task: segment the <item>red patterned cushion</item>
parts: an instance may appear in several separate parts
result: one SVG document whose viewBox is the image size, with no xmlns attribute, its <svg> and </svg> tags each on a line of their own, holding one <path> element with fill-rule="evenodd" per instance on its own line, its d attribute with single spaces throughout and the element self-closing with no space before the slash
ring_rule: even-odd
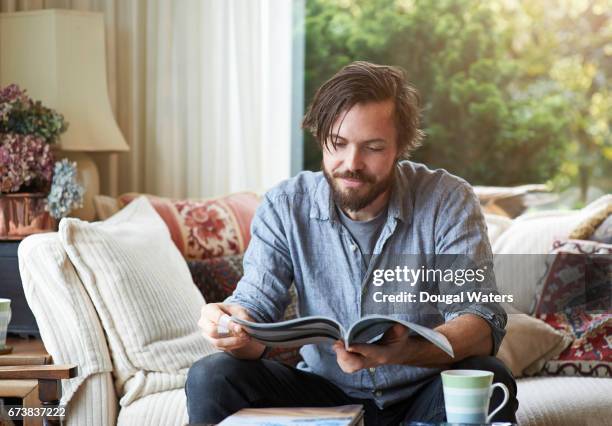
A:
<svg viewBox="0 0 612 426">
<path fill-rule="evenodd" d="M 612 377 L 612 314 L 589 314 L 576 312 L 572 314 L 561 313 L 553 314 L 545 314 L 541 318 L 554 328 L 567 331 L 575 337 L 574 342 L 556 358 L 547 362 L 542 372 L 547 375 L 591 376 L 602 377 Z"/>
<path fill-rule="evenodd" d="M 535 315 L 553 327 L 571 333 L 575 339 L 571 346 L 557 357 L 546 364 L 542 373 L 550 375 L 574 375 L 612 377 L 612 279 L 612 245 L 580 240 L 569 240 L 562 242 L 555 242 L 551 257 L 552 261 L 545 281 L 537 296 Z"/>
<path fill-rule="evenodd" d="M 147 196 L 170 230 L 173 241 L 186 259 L 205 259 L 243 253 L 250 240 L 250 224 L 260 200 L 257 195 L 252 193 L 237 193 L 224 197 L 201 200 L 176 200 L 149 195 Z M 119 196 L 121 208 L 142 194 L 129 193 Z"/>
<path fill-rule="evenodd" d="M 209 259 L 201 260 L 191 260 L 187 262 L 194 282 L 208 303 L 219 303 L 232 294 L 243 273 L 242 261 L 243 255 L 233 255 Z"/>
</svg>

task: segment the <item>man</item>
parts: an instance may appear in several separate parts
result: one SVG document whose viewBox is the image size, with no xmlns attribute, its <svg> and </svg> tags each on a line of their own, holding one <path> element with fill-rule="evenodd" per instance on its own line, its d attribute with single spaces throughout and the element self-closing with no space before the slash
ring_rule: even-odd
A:
<svg viewBox="0 0 612 426">
<path fill-rule="evenodd" d="M 203 358 L 190 369 L 186 385 L 188 411 L 191 423 L 215 423 L 244 407 L 365 405 L 365 425 L 393 425 L 405 420 L 442 421 L 446 418 L 439 372 L 446 368 L 485 369 L 495 372 L 494 381 L 504 382 L 511 391 L 510 401 L 494 420 L 515 421 L 516 386 L 510 372 L 494 356 L 503 336 L 507 316 L 497 303 L 375 303 L 371 281 L 374 269 L 393 269 L 393 262 L 407 253 L 410 259 L 449 254 L 452 260 L 436 258 L 435 265 L 459 264 L 487 268 L 492 256 L 478 202 L 468 183 L 442 170 L 431 170 L 420 164 L 402 160 L 420 144 L 418 95 L 398 68 L 356 61 L 342 69 L 318 90 L 302 124 L 319 140 L 323 153 L 322 173 L 303 172 L 267 192 L 252 222 L 252 238 L 244 259 L 244 275 L 233 294 L 224 303 L 204 305 L 200 322 L 205 337 L 223 352 Z M 368 313 L 390 313 L 434 328 L 447 337 L 454 350 L 454 359 L 402 326 L 392 327 L 376 344 L 356 344 L 346 350 L 343 343 L 306 345 L 301 350 L 303 361 L 295 368 L 261 358 L 266 348 L 248 337 L 238 324 L 230 323 L 231 336 L 218 334 L 219 319 L 225 314 L 261 322 L 279 322 L 289 301 L 289 289 L 293 282 L 297 288 L 300 316 L 319 315 L 334 317 L 346 327 Z M 435 282 L 432 292 L 457 294 L 458 286 Z M 499 405 L 502 396 L 495 394 L 491 405 Z M 426 283 L 418 283 L 417 288 L 424 290 Z"/>
</svg>

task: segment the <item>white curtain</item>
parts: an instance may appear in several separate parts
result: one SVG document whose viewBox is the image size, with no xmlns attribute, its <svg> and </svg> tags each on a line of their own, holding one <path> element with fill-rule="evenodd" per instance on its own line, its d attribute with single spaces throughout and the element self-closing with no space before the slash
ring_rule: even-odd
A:
<svg viewBox="0 0 612 426">
<path fill-rule="evenodd" d="M 5 12 L 43 8 L 66 8 L 104 12 L 107 42 L 107 71 L 110 97 L 119 125 L 132 150 L 119 158 L 119 192 L 136 191 L 174 197 L 205 197 L 243 190 L 265 190 L 290 175 L 292 0 L 2 0 L 0 11 Z"/>
</svg>

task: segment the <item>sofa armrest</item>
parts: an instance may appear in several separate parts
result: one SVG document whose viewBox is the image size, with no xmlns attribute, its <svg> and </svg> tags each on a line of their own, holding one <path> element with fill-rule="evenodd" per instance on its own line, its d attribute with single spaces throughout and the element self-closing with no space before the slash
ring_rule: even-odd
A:
<svg viewBox="0 0 612 426">
<path fill-rule="evenodd" d="M 0 366 L 0 380 L 53 380 L 70 379 L 76 377 L 78 374 L 78 367 L 72 364 L 66 365 L 55 365 L 32 365 L 10 366 Z"/>
<path fill-rule="evenodd" d="M 67 425 L 76 425 L 83 424 L 82 420 L 86 419 L 86 424 L 93 426 L 113 426 L 116 422 L 116 395 L 112 383 L 111 373 L 113 368 L 105 336 L 94 307 L 59 240 L 56 233 L 35 234 L 23 240 L 19 246 L 20 273 L 27 301 L 37 321 L 45 348 L 57 364 L 76 364 L 79 369 L 79 376 L 71 379 L 62 379 L 62 403 L 69 407 L 69 413 L 65 420 Z M 98 415 L 91 415 L 92 407 L 96 407 Z M 82 413 L 74 418 L 72 413 Z"/>
</svg>

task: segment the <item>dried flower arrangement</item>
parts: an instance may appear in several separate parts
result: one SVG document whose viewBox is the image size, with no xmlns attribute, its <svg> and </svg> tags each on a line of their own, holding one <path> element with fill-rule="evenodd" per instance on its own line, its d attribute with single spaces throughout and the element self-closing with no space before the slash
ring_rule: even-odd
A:
<svg viewBox="0 0 612 426">
<path fill-rule="evenodd" d="M 76 164 L 65 161 L 55 163 L 51 146 L 66 129 L 67 125 L 62 115 L 53 110 L 42 105 L 40 101 L 33 101 L 25 91 L 13 84 L 0 90 L 0 197 L 5 193 L 48 193 L 47 207 L 51 215 L 57 219 L 64 217 L 73 209 L 82 206 L 83 189 L 76 181 Z"/>
</svg>

